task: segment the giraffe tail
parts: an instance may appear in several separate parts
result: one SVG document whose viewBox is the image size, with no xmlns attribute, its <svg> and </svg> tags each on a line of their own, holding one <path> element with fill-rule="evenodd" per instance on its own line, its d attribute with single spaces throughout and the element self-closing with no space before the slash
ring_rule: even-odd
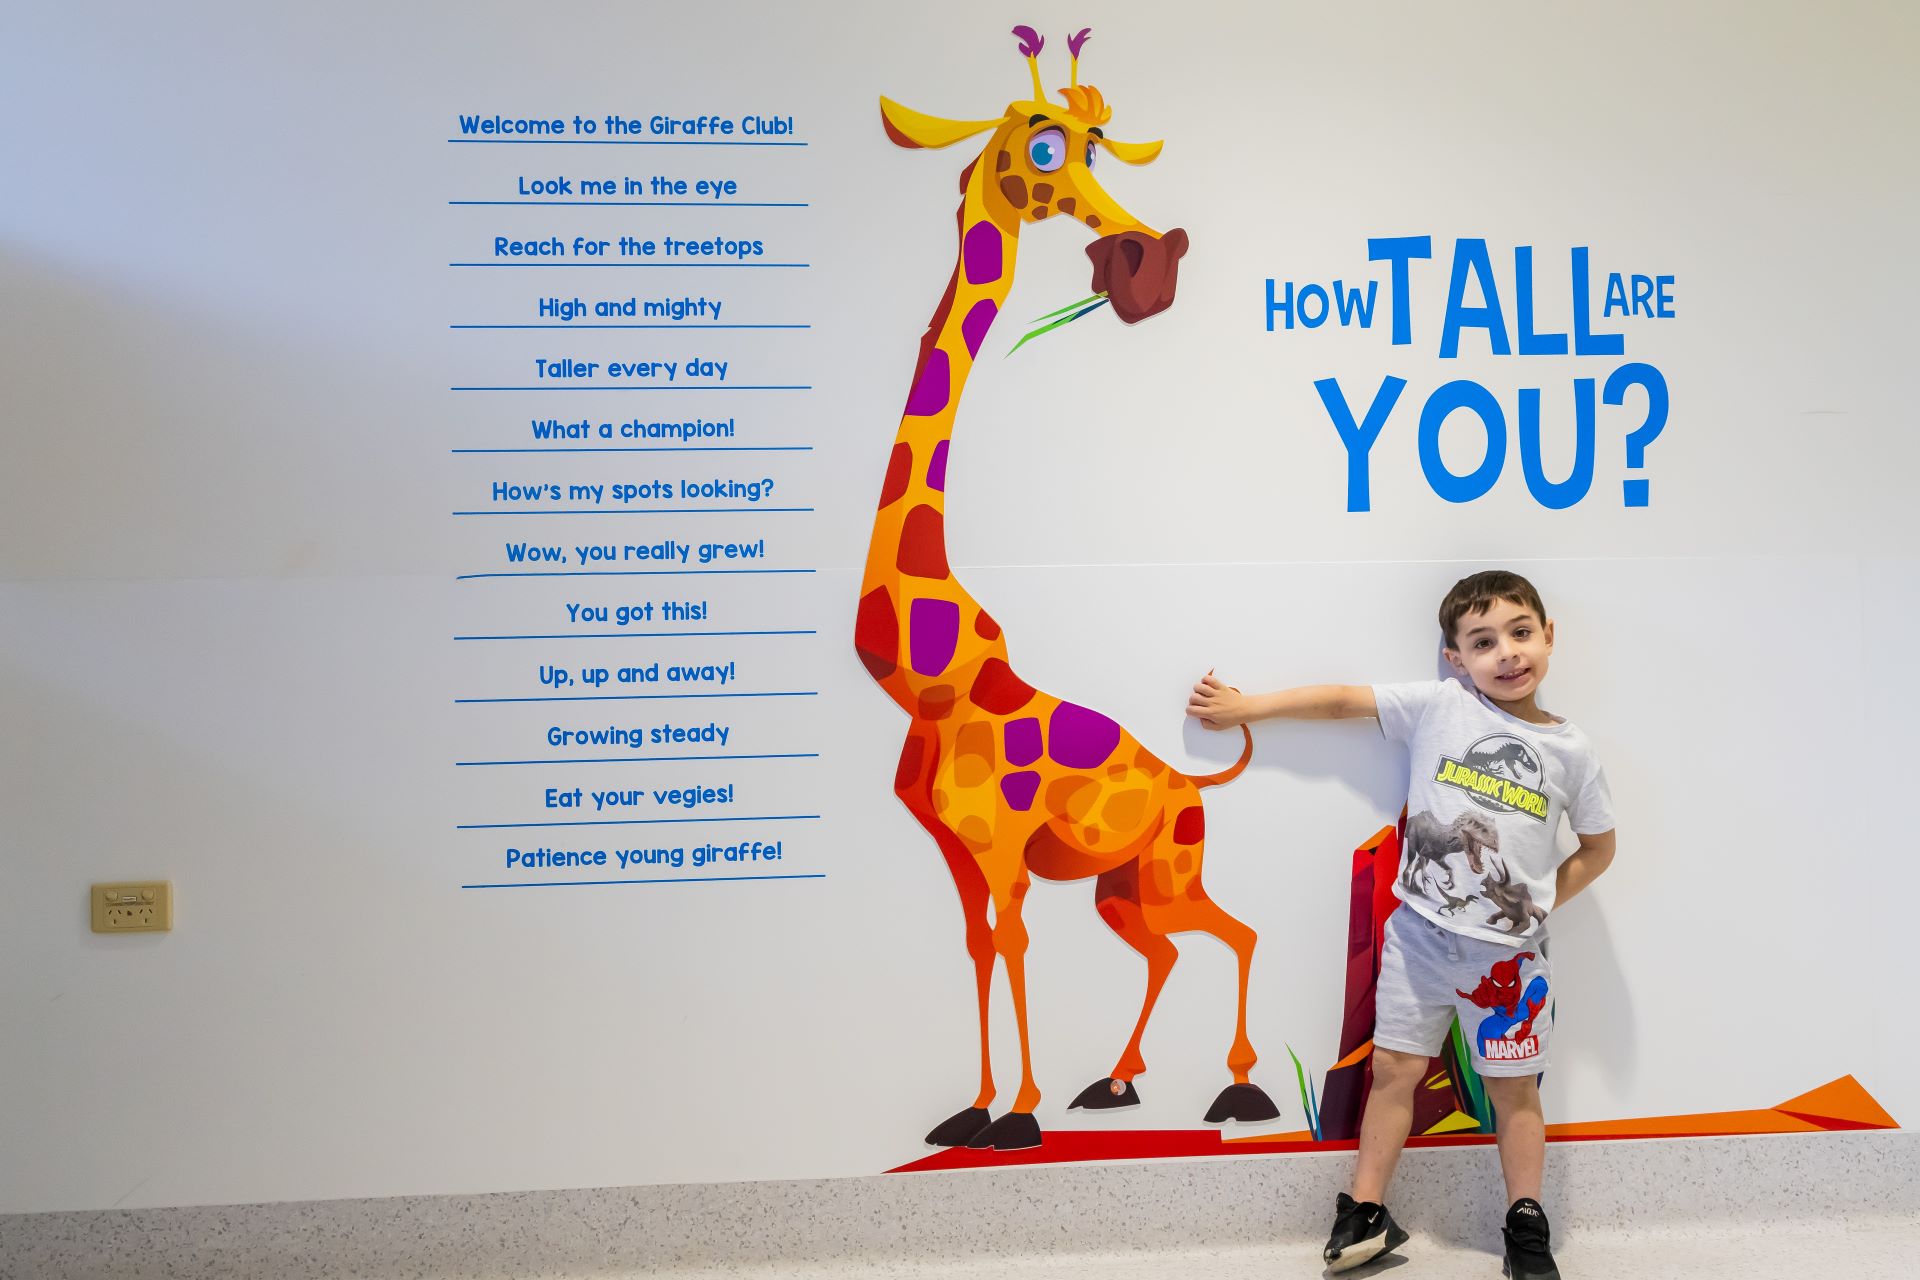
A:
<svg viewBox="0 0 1920 1280">
<path fill-rule="evenodd" d="M 1253 742 L 1250 731 L 1246 725 L 1241 724 L 1244 741 L 1243 750 L 1239 758 L 1234 764 L 1219 772 L 1207 775 L 1189 775 L 1191 781 L 1199 788 L 1220 785 L 1231 781 L 1244 771 L 1251 759 L 1253 752 Z"/>
</svg>

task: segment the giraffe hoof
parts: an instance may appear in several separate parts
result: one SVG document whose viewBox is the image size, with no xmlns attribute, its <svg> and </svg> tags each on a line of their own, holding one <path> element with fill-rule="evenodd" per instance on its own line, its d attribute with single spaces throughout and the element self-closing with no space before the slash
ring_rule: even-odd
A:
<svg viewBox="0 0 1920 1280">
<path fill-rule="evenodd" d="M 1119 1082 L 1110 1077 L 1095 1082 L 1084 1089 L 1069 1105 L 1069 1109 L 1109 1110 L 1136 1106 L 1140 1104 L 1140 1099 L 1131 1081 Z"/>
<path fill-rule="evenodd" d="M 999 1151 L 1017 1150 L 1038 1146 L 1041 1142 L 1041 1132 L 1034 1115 L 1009 1112 L 980 1131 L 965 1145 L 974 1149 L 990 1148 Z"/>
<path fill-rule="evenodd" d="M 925 1141 L 928 1145 L 950 1147 L 966 1146 L 975 1136 L 988 1127 L 991 1121 L 990 1113 L 986 1108 L 972 1107 L 959 1112 L 944 1121 L 927 1134 Z"/>
<path fill-rule="evenodd" d="M 1218 1124 L 1231 1120 L 1246 1123 L 1264 1122 L 1279 1118 L 1279 1109 L 1260 1086 L 1248 1083 L 1230 1085 L 1220 1093 L 1204 1117 L 1205 1123 Z"/>
</svg>

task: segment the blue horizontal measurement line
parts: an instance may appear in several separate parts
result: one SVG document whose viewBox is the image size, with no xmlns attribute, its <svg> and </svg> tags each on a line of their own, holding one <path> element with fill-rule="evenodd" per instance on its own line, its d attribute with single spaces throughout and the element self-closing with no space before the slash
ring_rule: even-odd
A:
<svg viewBox="0 0 1920 1280">
<path fill-rule="evenodd" d="M 672 818 L 609 820 L 589 820 L 558 822 L 504 823 L 482 824 L 459 824 L 456 830 L 473 830 L 596 826 L 701 824 L 714 825 L 742 822 L 763 822 L 797 820 L 818 820 L 821 814 L 794 814 L 790 815 L 734 816 L 707 818 Z"/>
<path fill-rule="evenodd" d="M 455 454 L 544 453 L 558 453 L 633 452 L 660 453 L 812 451 L 814 446 L 760 446 L 596 447 L 505 448 L 491 449 L 469 448 L 456 448 L 449 451 Z"/>
<path fill-rule="evenodd" d="M 678 393 L 696 392 L 759 391 L 802 391 L 814 389 L 809 385 L 797 384 L 748 385 L 659 386 L 630 384 L 599 384 L 587 386 L 515 385 L 491 386 L 451 386 L 450 391 L 529 391 L 552 392 L 631 391 Z"/>
<path fill-rule="evenodd" d="M 803 147 L 810 145 L 803 141 L 750 141 L 682 140 L 596 139 L 514 138 L 448 138 L 448 143 L 507 145 L 562 145 L 703 146 L 758 146 Z"/>
<path fill-rule="evenodd" d="M 747 876 L 705 877 L 691 877 L 656 879 L 635 879 L 580 881 L 518 882 L 463 884 L 462 889 L 491 889 L 666 884 L 819 879 L 827 877 L 823 873 Z"/>
<path fill-rule="evenodd" d="M 729 631 L 693 631 L 670 633 L 584 633 L 517 635 L 458 635 L 453 638 L 457 641 L 480 640 L 538 640 L 580 638 L 691 638 L 733 636 L 807 635 L 818 634 L 813 630 L 733 630 Z"/>
<path fill-rule="evenodd" d="M 630 571 L 529 571 L 482 573 L 458 575 L 456 581 L 476 579 L 517 577 L 592 576 L 667 576 L 784 574 L 815 573 L 814 568 L 768 568 L 764 569 L 697 569 Z"/>
<path fill-rule="evenodd" d="M 529 766 L 547 766 L 586 763 L 638 763 L 818 758 L 818 753 L 774 753 L 770 754 L 730 754 L 663 756 L 632 756 L 601 758 L 560 758 L 525 760 L 479 761 L 455 761 L 455 767 Z"/>
<path fill-rule="evenodd" d="M 648 324 L 594 324 L 554 323 L 550 324 L 450 324 L 449 328 L 455 330 L 537 330 L 560 329 L 585 330 L 673 330 L 690 329 L 712 330 L 790 330 L 811 329 L 811 324 L 698 324 L 676 323 Z"/>
<path fill-rule="evenodd" d="M 587 268 L 591 269 L 626 268 L 634 269 L 655 268 L 671 269 L 808 268 L 810 263 L 781 262 L 769 263 L 724 262 L 720 263 L 690 262 L 657 262 L 643 263 L 621 262 L 450 262 L 449 267 L 482 267 L 511 268 L 516 267 Z"/>
<path fill-rule="evenodd" d="M 452 581 L 466 581 L 470 578 L 690 578 L 696 574 L 812 574 L 819 571 L 808 568 L 555 568 L 555 570 L 530 570 L 516 574 L 463 574 Z"/>
<path fill-rule="evenodd" d="M 809 207 L 805 202 L 683 201 L 538 200 L 451 200 L 447 203 L 452 206 L 588 206 L 633 207 Z"/>
<path fill-rule="evenodd" d="M 524 516 L 554 514 L 581 515 L 705 514 L 710 513 L 737 514 L 742 513 L 810 513 L 816 509 L 809 507 L 739 507 L 735 508 L 673 508 L 610 510 L 598 509 L 463 510 L 451 512 L 456 516 Z"/>
<path fill-rule="evenodd" d="M 625 700 L 687 700 L 753 698 L 773 698 L 818 696 L 817 691 L 782 691 L 778 692 L 743 692 L 634 695 L 561 695 L 538 697 L 457 698 L 455 704 L 485 704 Z"/>
</svg>

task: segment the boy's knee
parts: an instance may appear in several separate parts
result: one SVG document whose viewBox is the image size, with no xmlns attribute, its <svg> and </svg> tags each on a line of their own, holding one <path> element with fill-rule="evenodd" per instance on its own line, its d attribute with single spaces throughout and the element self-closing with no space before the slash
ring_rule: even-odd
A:
<svg viewBox="0 0 1920 1280">
<path fill-rule="evenodd" d="M 1408 1090 L 1416 1086 L 1425 1075 L 1429 1061 L 1428 1057 L 1384 1048 L 1376 1045 L 1372 1054 L 1373 1087 L 1387 1089 L 1397 1092 Z"/>
<path fill-rule="evenodd" d="M 1507 1077 L 1493 1076 L 1480 1077 L 1483 1087 L 1496 1106 L 1511 1109 L 1514 1105 L 1535 1102 L 1539 1097 L 1538 1077 L 1533 1075 Z"/>
</svg>

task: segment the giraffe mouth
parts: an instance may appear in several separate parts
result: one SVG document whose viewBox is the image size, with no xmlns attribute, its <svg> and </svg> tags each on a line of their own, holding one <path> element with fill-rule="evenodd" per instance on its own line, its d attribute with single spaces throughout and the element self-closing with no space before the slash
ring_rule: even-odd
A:
<svg viewBox="0 0 1920 1280">
<path fill-rule="evenodd" d="M 1086 247 L 1093 266 L 1092 291 L 1106 294 L 1119 318 L 1130 325 L 1166 309 L 1174 300 L 1179 259 L 1188 251 L 1187 232 L 1175 227 L 1157 238 L 1134 230 L 1099 238 Z"/>
</svg>

